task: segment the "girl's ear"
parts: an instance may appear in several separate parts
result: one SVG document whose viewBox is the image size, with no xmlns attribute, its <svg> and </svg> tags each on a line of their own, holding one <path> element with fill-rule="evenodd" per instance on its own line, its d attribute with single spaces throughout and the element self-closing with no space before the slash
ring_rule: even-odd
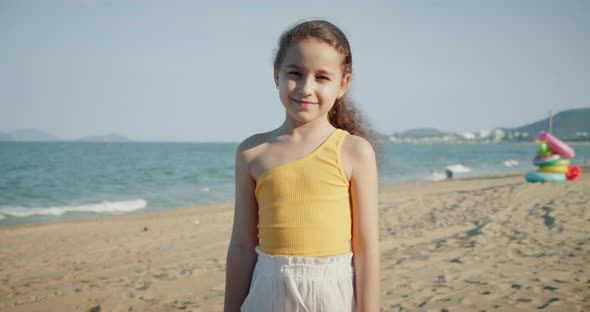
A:
<svg viewBox="0 0 590 312">
<path fill-rule="evenodd" d="M 351 80 L 351 75 L 352 74 L 348 73 L 343 78 L 340 85 L 339 95 L 338 98 L 341 98 L 346 92 L 348 87 Z"/>
<path fill-rule="evenodd" d="M 279 83 L 279 67 L 278 69 L 275 65 L 274 70 L 274 77 L 275 85 L 278 89 Z"/>
</svg>

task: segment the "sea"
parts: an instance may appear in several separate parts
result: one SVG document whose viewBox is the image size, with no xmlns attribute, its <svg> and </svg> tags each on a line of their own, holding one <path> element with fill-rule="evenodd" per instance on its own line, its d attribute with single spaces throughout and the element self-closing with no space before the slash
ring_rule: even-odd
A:
<svg viewBox="0 0 590 312">
<path fill-rule="evenodd" d="M 51 222 L 69 219 L 92 218 L 109 215 L 130 214 L 158 211 L 182 207 L 233 201 L 235 193 L 234 184 L 234 156 L 238 143 L 222 143 L 74 142 L 0 142 L 0 226 Z M 414 181 L 433 181 L 446 179 L 446 168 L 452 169 L 454 178 L 463 178 L 491 174 L 535 170 L 532 161 L 536 153 L 537 145 L 533 143 L 477 144 L 404 144 L 385 142 L 378 149 L 380 184 L 392 184 Z M 590 145 L 572 145 L 577 154 L 571 161 L 573 165 L 590 163 Z"/>
</svg>

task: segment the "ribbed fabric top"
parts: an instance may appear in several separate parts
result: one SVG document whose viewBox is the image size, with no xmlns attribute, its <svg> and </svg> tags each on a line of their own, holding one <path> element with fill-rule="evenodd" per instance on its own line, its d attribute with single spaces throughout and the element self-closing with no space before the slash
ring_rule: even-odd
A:
<svg viewBox="0 0 590 312">
<path fill-rule="evenodd" d="M 349 192 L 349 182 L 344 172 L 340 159 L 340 147 L 345 136 L 350 133 L 341 129 L 336 129 L 316 150 L 302 158 L 269 170 L 258 178 L 255 193 L 258 204 L 260 248 L 264 253 L 297 256 L 320 257 L 342 254 L 350 251 L 351 227 L 351 218 Z"/>
</svg>

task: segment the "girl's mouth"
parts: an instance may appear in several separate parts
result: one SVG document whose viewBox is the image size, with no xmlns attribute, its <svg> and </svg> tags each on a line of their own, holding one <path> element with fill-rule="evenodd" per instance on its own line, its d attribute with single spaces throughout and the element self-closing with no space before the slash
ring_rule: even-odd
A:
<svg viewBox="0 0 590 312">
<path fill-rule="evenodd" d="M 312 106 L 310 105 L 316 104 L 311 102 L 301 100 L 293 99 L 293 101 L 294 101 L 298 104 L 305 107 Z"/>
</svg>

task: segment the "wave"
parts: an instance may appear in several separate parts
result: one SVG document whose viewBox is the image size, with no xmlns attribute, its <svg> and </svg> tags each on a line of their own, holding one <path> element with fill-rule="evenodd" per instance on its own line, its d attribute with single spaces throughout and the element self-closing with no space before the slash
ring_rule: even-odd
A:
<svg viewBox="0 0 590 312">
<path fill-rule="evenodd" d="M 25 207 L 4 207 L 0 208 L 0 219 L 6 218 L 1 215 L 7 215 L 15 217 L 29 217 L 35 215 L 47 215 L 60 216 L 68 212 L 86 212 L 112 214 L 123 213 L 144 209 L 147 205 L 147 201 L 142 199 L 132 200 L 115 202 L 103 201 L 102 203 L 82 205 L 72 206 L 40 207 L 39 208 Z"/>
<path fill-rule="evenodd" d="M 504 166 L 508 167 L 512 167 L 515 166 L 519 164 L 519 162 L 515 160 L 507 160 L 503 162 Z"/>
<path fill-rule="evenodd" d="M 438 172 L 434 172 L 425 180 L 434 181 L 439 181 L 447 179 L 447 177 L 446 173 Z"/>
<path fill-rule="evenodd" d="M 450 170 L 454 173 L 464 173 L 471 172 L 471 169 L 461 164 L 457 164 L 453 165 L 450 165 L 445 168 L 449 170 Z"/>
<path fill-rule="evenodd" d="M 450 165 L 445 167 L 442 169 L 438 169 L 430 172 L 430 175 L 424 180 L 433 181 L 439 181 L 443 180 L 448 179 L 448 175 L 447 171 L 451 171 L 453 174 L 462 173 L 467 173 L 472 171 L 472 169 L 463 165 L 464 164 L 453 164 L 455 165 Z"/>
</svg>

